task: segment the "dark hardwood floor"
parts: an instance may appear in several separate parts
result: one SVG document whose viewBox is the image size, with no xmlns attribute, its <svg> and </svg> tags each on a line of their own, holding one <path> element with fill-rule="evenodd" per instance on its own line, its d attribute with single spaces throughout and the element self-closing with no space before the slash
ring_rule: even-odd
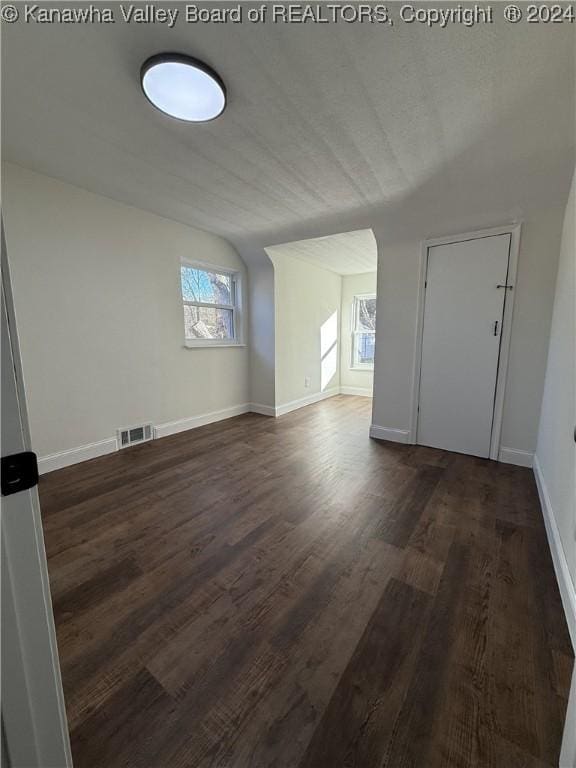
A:
<svg viewBox="0 0 576 768">
<path fill-rule="evenodd" d="M 368 440 L 371 401 L 366 398 L 336 397 L 275 420 L 251 414 L 173 436 L 43 476 L 40 491 L 66 700 L 75 768 L 130 766 L 261 768 L 385 768 L 452 766 L 540 767 L 557 765 L 573 658 L 531 471 L 425 448 Z"/>
</svg>

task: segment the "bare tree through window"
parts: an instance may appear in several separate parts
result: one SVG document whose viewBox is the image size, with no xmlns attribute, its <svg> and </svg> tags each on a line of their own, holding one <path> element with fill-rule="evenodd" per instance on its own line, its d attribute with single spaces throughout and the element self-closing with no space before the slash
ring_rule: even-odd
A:
<svg viewBox="0 0 576 768">
<path fill-rule="evenodd" d="M 368 296 L 355 296 L 353 306 L 353 322 L 352 367 L 361 368 L 372 368 L 374 364 L 376 319 L 376 295 Z"/>
<path fill-rule="evenodd" d="M 235 340 L 235 320 L 234 316 L 236 296 L 235 283 L 233 275 L 210 271 L 197 267 L 181 265 L 181 284 L 184 312 L 185 340 Z"/>
</svg>

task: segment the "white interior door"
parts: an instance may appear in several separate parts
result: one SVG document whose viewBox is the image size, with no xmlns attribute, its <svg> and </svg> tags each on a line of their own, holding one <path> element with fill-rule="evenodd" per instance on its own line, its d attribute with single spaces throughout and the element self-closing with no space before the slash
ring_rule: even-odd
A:
<svg viewBox="0 0 576 768">
<path fill-rule="evenodd" d="M 417 440 L 418 444 L 489 458 L 503 316 L 509 261 L 511 235 L 503 234 L 430 247 L 428 253 L 424 316 Z"/>
<path fill-rule="evenodd" d="M 62 690 L 38 496 L 34 481 L 22 482 L 25 472 L 8 472 L 2 464 L 1 530 L 1 702 L 2 764 L 12 768 L 65 768 L 72 765 L 63 695 Z M 30 442 L 4 239 L 2 231 L 1 339 L 1 448 L 3 461 L 8 457 L 12 463 L 30 449 Z"/>
</svg>

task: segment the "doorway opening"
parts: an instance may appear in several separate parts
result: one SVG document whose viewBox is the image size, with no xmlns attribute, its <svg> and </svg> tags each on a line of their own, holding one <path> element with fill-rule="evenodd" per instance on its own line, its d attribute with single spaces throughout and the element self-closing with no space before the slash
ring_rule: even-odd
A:
<svg viewBox="0 0 576 768">
<path fill-rule="evenodd" d="M 274 266 L 275 297 L 276 385 L 276 415 L 336 394 L 372 397 L 373 385 L 376 326 L 377 246 L 373 231 L 368 229 L 291 242 L 267 247 L 266 251 Z"/>
</svg>

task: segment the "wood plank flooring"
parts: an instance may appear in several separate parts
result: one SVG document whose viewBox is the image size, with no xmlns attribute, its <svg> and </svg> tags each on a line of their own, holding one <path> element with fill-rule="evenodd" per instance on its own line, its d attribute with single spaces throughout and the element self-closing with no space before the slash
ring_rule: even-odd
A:
<svg viewBox="0 0 576 768">
<path fill-rule="evenodd" d="M 557 765 L 573 658 L 531 471 L 431 449 L 369 440 L 370 399 L 338 396 L 277 419 L 250 414 L 146 444 L 43 476 L 40 491 L 65 693 L 75 767 L 374 768 L 495 766 L 533 768 Z"/>
</svg>

